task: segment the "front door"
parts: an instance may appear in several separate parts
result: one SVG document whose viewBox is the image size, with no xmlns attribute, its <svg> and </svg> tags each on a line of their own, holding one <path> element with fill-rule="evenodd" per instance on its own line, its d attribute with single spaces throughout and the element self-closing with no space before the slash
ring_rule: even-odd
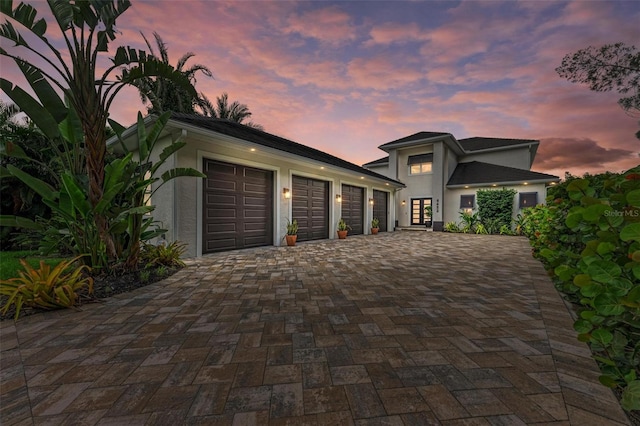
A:
<svg viewBox="0 0 640 426">
<path fill-rule="evenodd" d="M 425 225 L 426 222 L 432 221 L 432 219 L 425 210 L 425 207 L 431 206 L 432 198 L 417 198 L 411 200 L 411 225 Z"/>
</svg>

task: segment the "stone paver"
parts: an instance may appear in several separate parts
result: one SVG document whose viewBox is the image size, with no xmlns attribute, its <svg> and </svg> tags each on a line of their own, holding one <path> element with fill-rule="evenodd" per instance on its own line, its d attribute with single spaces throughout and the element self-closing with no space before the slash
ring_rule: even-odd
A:
<svg viewBox="0 0 640 426">
<path fill-rule="evenodd" d="M 611 392 L 597 383 L 598 371 L 586 345 L 576 340 L 570 313 L 523 238 L 432 233 L 400 232 L 298 244 L 294 247 L 270 247 L 210 255 L 188 262 L 190 266 L 164 281 L 75 311 L 49 312 L 0 323 L 0 425 L 46 424 L 119 425 L 201 424 L 216 425 L 286 424 L 373 425 L 597 424 L 620 425 L 630 424 Z"/>
</svg>

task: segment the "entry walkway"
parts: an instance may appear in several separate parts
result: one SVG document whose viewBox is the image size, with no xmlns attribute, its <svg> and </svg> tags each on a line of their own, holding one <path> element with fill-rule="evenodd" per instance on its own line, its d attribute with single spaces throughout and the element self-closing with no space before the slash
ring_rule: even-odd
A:
<svg viewBox="0 0 640 426">
<path fill-rule="evenodd" d="M 165 281 L 85 307 L 82 312 L 52 312 L 1 323 L 1 425 L 167 425 L 190 424 L 215 425 L 382 425 L 513 425 L 532 424 L 575 425 L 616 425 L 629 423 L 611 392 L 597 382 L 599 373 L 586 345 L 576 341 L 571 316 L 540 264 L 531 257 L 527 240 L 517 237 L 399 232 L 299 244 L 295 247 L 270 247 L 205 256 Z"/>
</svg>

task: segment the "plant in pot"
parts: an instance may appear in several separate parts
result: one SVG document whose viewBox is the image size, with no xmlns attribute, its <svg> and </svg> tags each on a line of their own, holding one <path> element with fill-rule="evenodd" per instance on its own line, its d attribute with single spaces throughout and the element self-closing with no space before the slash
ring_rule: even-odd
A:
<svg viewBox="0 0 640 426">
<path fill-rule="evenodd" d="M 377 218 L 373 218 L 371 222 L 371 233 L 375 235 L 376 234 L 378 234 L 379 230 L 379 219 Z"/>
<path fill-rule="evenodd" d="M 428 205 L 424 207 L 425 221 L 425 226 L 428 228 L 432 227 L 432 206 L 430 205 Z"/>
<path fill-rule="evenodd" d="M 351 227 L 341 218 L 338 223 L 337 231 L 339 239 L 345 239 L 349 230 L 351 230 Z"/>
<path fill-rule="evenodd" d="M 287 226 L 286 224 L 287 232 L 285 238 L 288 246 L 295 246 L 297 240 L 298 224 L 296 219 L 292 220 L 294 221 L 289 221 L 289 219 L 287 219 Z"/>
</svg>

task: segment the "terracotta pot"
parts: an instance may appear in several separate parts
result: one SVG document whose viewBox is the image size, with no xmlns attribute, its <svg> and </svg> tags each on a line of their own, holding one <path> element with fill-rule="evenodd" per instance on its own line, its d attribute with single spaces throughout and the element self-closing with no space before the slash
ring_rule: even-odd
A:
<svg viewBox="0 0 640 426">
<path fill-rule="evenodd" d="M 297 239 L 297 235 L 286 235 L 286 241 L 288 246 L 295 246 Z"/>
<path fill-rule="evenodd" d="M 341 231 L 339 230 L 337 231 L 339 239 L 346 239 L 348 231 L 348 230 Z"/>
<path fill-rule="evenodd" d="M 371 228 L 371 233 L 375 235 L 376 234 L 378 234 L 379 230 L 379 228 Z"/>
</svg>

